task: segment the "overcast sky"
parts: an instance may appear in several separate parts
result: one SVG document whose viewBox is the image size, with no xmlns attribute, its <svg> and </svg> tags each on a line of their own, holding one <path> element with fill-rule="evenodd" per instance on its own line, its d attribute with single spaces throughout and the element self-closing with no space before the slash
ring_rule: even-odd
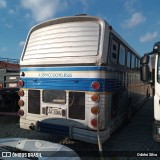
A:
<svg viewBox="0 0 160 160">
<path fill-rule="evenodd" d="M 141 55 L 152 50 L 152 47 L 155 42 L 160 40 L 160 14 L 159 8 L 160 4 L 160 0 L 96 0 L 0 0 L 0 57 L 13 58 L 19 59 L 28 33 L 31 27 L 41 22 L 51 19 L 67 16 L 72 16 L 77 14 L 84 13 L 94 16 L 99 16 L 105 19 L 135 50 Z"/>
</svg>

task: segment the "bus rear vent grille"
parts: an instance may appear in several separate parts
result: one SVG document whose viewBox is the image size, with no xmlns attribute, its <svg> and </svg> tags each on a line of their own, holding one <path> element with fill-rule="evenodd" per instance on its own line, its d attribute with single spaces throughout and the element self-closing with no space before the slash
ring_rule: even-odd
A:
<svg viewBox="0 0 160 160">
<path fill-rule="evenodd" d="M 28 93 L 28 112 L 31 113 L 36 114 L 40 114 L 40 91 L 38 90 L 29 90 Z"/>
<path fill-rule="evenodd" d="M 69 95 L 69 118 L 76 119 L 84 120 L 85 118 L 85 93 L 79 92 L 70 92 Z"/>
</svg>

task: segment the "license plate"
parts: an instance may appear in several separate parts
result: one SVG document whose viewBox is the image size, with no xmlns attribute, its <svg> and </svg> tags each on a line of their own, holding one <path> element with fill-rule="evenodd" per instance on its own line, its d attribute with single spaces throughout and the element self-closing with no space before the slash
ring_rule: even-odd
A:
<svg viewBox="0 0 160 160">
<path fill-rule="evenodd" d="M 55 115 L 62 116 L 62 110 L 58 108 L 48 107 L 47 112 L 48 115 Z"/>
<path fill-rule="evenodd" d="M 17 87 L 17 83 L 9 83 L 9 87 L 13 88 L 16 87 Z"/>
</svg>

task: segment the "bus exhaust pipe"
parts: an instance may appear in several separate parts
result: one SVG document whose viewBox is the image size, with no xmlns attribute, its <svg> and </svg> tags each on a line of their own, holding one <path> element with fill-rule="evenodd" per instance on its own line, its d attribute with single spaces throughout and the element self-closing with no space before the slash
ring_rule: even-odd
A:
<svg viewBox="0 0 160 160">
<path fill-rule="evenodd" d="M 35 127 L 35 126 L 32 122 L 29 127 L 32 131 Z"/>
</svg>

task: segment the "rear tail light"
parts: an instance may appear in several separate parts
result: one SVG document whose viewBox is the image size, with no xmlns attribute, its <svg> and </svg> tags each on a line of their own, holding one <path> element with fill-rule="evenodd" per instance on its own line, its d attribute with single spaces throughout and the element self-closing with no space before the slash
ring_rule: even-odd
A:
<svg viewBox="0 0 160 160">
<path fill-rule="evenodd" d="M 24 111 L 20 109 L 19 111 L 18 109 L 18 114 L 19 116 L 23 116 L 24 115 Z"/>
<path fill-rule="evenodd" d="M 3 84 L 0 84 L 0 90 L 4 89 L 3 88 Z"/>
<path fill-rule="evenodd" d="M 98 123 L 97 119 L 93 119 L 92 118 L 91 123 L 93 127 L 97 127 L 97 123 Z"/>
<path fill-rule="evenodd" d="M 99 113 L 99 108 L 96 106 L 95 106 L 91 108 L 91 112 L 96 115 L 97 114 Z"/>
<path fill-rule="evenodd" d="M 18 102 L 19 107 L 20 106 L 24 106 L 24 102 L 21 98 Z"/>
<path fill-rule="evenodd" d="M 95 102 L 98 102 L 99 100 L 100 99 L 98 94 L 94 94 L 91 96 L 91 100 Z"/>
<path fill-rule="evenodd" d="M 23 97 L 24 95 L 24 91 L 23 90 L 19 90 L 18 93 L 19 96 Z"/>
<path fill-rule="evenodd" d="M 92 84 L 92 87 L 94 90 L 98 90 L 100 88 L 100 84 L 96 81 L 95 80 Z"/>
<path fill-rule="evenodd" d="M 22 87 L 24 86 L 24 82 L 21 80 L 19 80 L 18 83 L 19 86 Z"/>
</svg>

